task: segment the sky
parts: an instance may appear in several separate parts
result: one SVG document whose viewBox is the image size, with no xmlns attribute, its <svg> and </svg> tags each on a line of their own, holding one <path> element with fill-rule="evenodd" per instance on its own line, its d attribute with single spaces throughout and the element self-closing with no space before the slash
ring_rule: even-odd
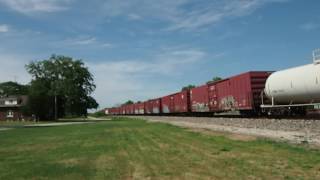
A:
<svg viewBox="0 0 320 180">
<path fill-rule="evenodd" d="M 25 84 L 30 82 L 31 78 L 25 70 L 25 65 L 32 61 L 47 59 L 53 54 L 67 56 L 83 60 L 94 77 L 97 87 L 93 95 L 102 108 L 113 106 L 127 100 L 142 101 L 180 91 L 182 87 L 189 84 L 200 85 L 217 76 L 225 78 L 249 71 L 266 70 L 276 71 L 312 62 L 312 50 L 320 47 L 320 0 L 173 0 L 61 0 L 0 0 L 0 82 L 7 81 L 15 81 Z"/>
</svg>

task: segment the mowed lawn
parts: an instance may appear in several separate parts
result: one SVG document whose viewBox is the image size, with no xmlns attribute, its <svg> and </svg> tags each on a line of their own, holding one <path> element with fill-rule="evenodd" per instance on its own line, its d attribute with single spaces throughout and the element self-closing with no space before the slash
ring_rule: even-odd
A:
<svg viewBox="0 0 320 180">
<path fill-rule="evenodd" d="M 196 132 L 166 124 L 156 123 L 147 123 L 146 121 L 121 118 L 101 123 L 78 125 L 72 125 L 60 127 L 32 128 L 23 128 L 0 132 L 0 179 L 136 179 L 320 179 L 320 151 L 301 147 L 297 147 L 283 143 L 277 143 L 260 139 L 255 139 L 247 141 L 229 139 L 227 136 Z"/>
</svg>

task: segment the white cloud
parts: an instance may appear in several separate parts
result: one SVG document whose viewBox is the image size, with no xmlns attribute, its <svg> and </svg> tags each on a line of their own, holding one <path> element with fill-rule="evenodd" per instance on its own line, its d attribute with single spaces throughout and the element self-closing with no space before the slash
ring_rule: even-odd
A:
<svg viewBox="0 0 320 180">
<path fill-rule="evenodd" d="M 100 108 L 117 104 L 129 99 L 138 100 L 143 100 L 171 93 L 177 83 L 172 79 L 176 77 L 182 76 L 186 73 L 188 69 L 194 68 L 195 65 L 205 60 L 207 56 L 207 53 L 196 49 L 182 49 L 176 48 L 168 49 L 168 48 L 150 57 L 146 57 L 142 60 L 137 59 L 118 61 L 97 62 L 85 63 L 94 76 L 95 81 L 97 88 L 93 95 L 100 105 Z M 26 84 L 32 79 L 26 71 L 24 66 L 32 60 L 34 59 L 29 56 L 19 56 L 10 54 L 0 53 L 0 82 L 17 80 L 20 83 Z M 210 59 L 215 58 L 219 58 L 225 54 L 222 53 L 210 56 Z"/>
<path fill-rule="evenodd" d="M 84 36 L 78 36 L 80 37 L 73 38 L 69 38 L 62 41 L 60 41 L 53 43 L 54 45 L 59 46 L 90 46 L 88 45 L 93 46 L 104 48 L 111 48 L 115 46 L 111 43 L 101 42 L 96 39 L 96 37 Z"/>
<path fill-rule="evenodd" d="M 94 8 L 95 8 L 96 20 L 106 16 L 110 21 L 110 18 L 120 16 L 127 18 L 130 20 L 139 20 L 147 18 L 154 18 L 162 21 L 168 24 L 167 30 L 185 30 L 183 29 L 191 30 L 214 25 L 227 18 L 243 16 L 250 14 L 267 3 L 281 2 L 285 2 L 290 0 L 160 0 L 162 1 L 154 0 L 99 0 L 91 2 L 90 8 Z M 78 2 L 74 0 L 0 0 L 0 3 L 4 4 L 14 10 L 24 14 L 31 14 L 39 12 L 48 12 L 46 13 L 61 11 L 69 9 L 72 2 Z M 86 11 L 86 9 L 79 9 L 82 11 Z M 92 11 L 91 9 L 87 11 Z"/>
<path fill-rule="evenodd" d="M 115 46 L 114 45 L 110 43 L 105 43 L 101 44 L 101 47 L 107 48 L 111 48 Z"/>
<path fill-rule="evenodd" d="M 30 14 L 38 12 L 45 12 L 49 13 L 53 12 L 62 11 L 68 9 L 67 4 L 68 4 L 73 0 L 0 0 L 0 3 L 4 4 L 10 8 L 18 12 L 25 14 Z"/>
<path fill-rule="evenodd" d="M 86 38 L 82 38 L 68 39 L 65 41 L 67 44 L 74 45 L 86 45 L 93 44 L 97 42 L 95 37 L 90 37 Z"/>
<path fill-rule="evenodd" d="M 219 3 L 215 1 L 201 8 L 199 8 L 189 12 L 185 12 L 184 15 L 176 20 L 174 25 L 171 26 L 166 30 L 195 29 L 206 26 L 214 25 L 227 18 L 239 17 L 251 14 L 257 9 L 267 3 L 278 2 L 283 2 L 286 0 L 241 0 L 243 1 L 235 0 L 227 0 Z"/>
<path fill-rule="evenodd" d="M 26 83 L 30 82 L 31 77 L 29 75 L 26 71 L 25 68 L 25 63 L 26 65 L 29 61 L 29 58 L 15 55 L 7 55 L 3 53 L 1 53 L 0 58 L 0 65 L 1 63 L 0 70 L 0 82 L 11 81 L 15 81 L 15 80 L 20 83 L 26 84 Z"/>
<path fill-rule="evenodd" d="M 140 15 L 136 14 L 129 14 L 128 17 L 130 20 L 140 20 L 142 17 Z"/>
<path fill-rule="evenodd" d="M 99 102 L 101 106 L 100 108 L 117 104 L 129 99 L 138 100 L 144 100 L 169 93 L 170 85 L 177 83 L 172 81 L 172 77 L 176 77 L 184 74 L 188 68 L 191 68 L 196 62 L 203 61 L 207 54 L 202 51 L 194 49 L 184 49 L 180 50 L 174 49 L 172 50 L 168 50 L 162 51 L 151 57 L 145 57 L 150 61 L 142 60 L 136 60 L 111 61 L 94 64 L 89 64 L 89 68 L 93 72 L 97 86 L 94 96 Z M 160 80 L 161 79 L 169 79 L 165 82 Z"/>
<path fill-rule="evenodd" d="M 121 73 L 122 74 L 143 75 L 158 74 L 165 75 L 169 75 L 173 73 L 177 73 L 176 69 L 179 67 L 193 63 L 198 61 L 205 57 L 206 53 L 196 50 L 176 50 L 178 51 L 163 52 L 159 54 L 155 55 L 148 60 L 150 61 L 134 60 L 114 61 L 98 64 L 94 69 L 103 69 L 103 71 L 112 73 L 117 74 Z"/>
<path fill-rule="evenodd" d="M 301 25 L 300 27 L 302 30 L 309 31 L 316 30 L 316 29 L 320 28 L 320 24 L 318 23 L 311 22 L 307 22 L 307 23 Z"/>
<path fill-rule="evenodd" d="M 0 33 L 4 33 L 9 31 L 9 26 L 5 24 L 1 24 L 0 27 Z"/>
<path fill-rule="evenodd" d="M 214 25 L 224 19 L 229 18 L 243 16 L 253 13 L 257 9 L 268 3 L 281 2 L 285 2 L 289 0 L 223 0 L 225 1 L 217 0 L 177 0 L 174 1 L 170 0 L 164 0 L 160 1 L 154 0 L 108 0 L 105 2 L 104 9 L 105 15 L 110 17 L 119 16 L 126 16 L 130 19 L 135 18 L 145 18 L 143 17 L 160 19 L 169 23 L 167 30 L 185 30 L 183 29 L 191 30 Z"/>
</svg>

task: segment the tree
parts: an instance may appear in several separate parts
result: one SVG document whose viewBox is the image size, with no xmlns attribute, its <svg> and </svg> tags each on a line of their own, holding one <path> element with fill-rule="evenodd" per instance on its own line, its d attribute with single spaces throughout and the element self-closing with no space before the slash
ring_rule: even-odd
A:
<svg viewBox="0 0 320 180">
<path fill-rule="evenodd" d="M 215 77 L 213 77 L 212 80 L 214 82 L 222 80 L 222 78 L 217 76 Z"/>
<path fill-rule="evenodd" d="M 211 83 L 216 82 L 222 80 L 222 78 L 217 76 L 216 76 L 212 78 L 213 79 L 207 82 L 207 83 Z"/>
<path fill-rule="evenodd" d="M 189 85 L 184 87 L 183 86 L 182 91 L 189 90 L 196 87 L 195 85 Z"/>
<path fill-rule="evenodd" d="M 106 116 L 105 111 L 105 109 L 102 110 L 98 111 L 97 111 L 93 113 L 89 114 L 91 115 L 89 116 L 98 117 L 96 118 Z"/>
<path fill-rule="evenodd" d="M 45 120 L 52 120 L 54 116 L 54 100 L 53 96 L 49 95 L 48 93 L 50 90 L 50 82 L 49 82 L 44 79 L 38 79 L 36 80 L 32 80 L 29 95 L 28 93 L 29 98 L 27 106 L 25 106 L 23 110 L 24 114 L 31 115 L 36 115 L 38 119 Z M 62 113 L 63 111 L 58 110 L 58 112 Z"/>
<path fill-rule="evenodd" d="M 131 100 L 128 100 L 128 101 L 123 104 L 126 105 L 134 104 L 135 103 Z"/>
<path fill-rule="evenodd" d="M 22 85 L 18 83 L 9 81 L 10 82 L 6 82 L 0 83 L 0 96 L 4 96 L 17 95 L 27 95 L 28 93 L 29 86 L 27 85 Z"/>
<path fill-rule="evenodd" d="M 98 104 L 94 98 L 90 96 L 92 94 L 96 87 L 94 83 L 93 76 L 81 60 L 75 60 L 70 57 L 52 55 L 49 59 L 36 62 L 32 62 L 26 66 L 27 71 L 31 74 L 32 78 L 31 84 L 30 103 L 31 110 L 37 115 L 43 114 L 39 110 L 42 102 L 46 104 L 42 107 L 44 112 L 48 114 L 49 118 L 54 118 L 54 110 L 58 109 L 58 116 L 61 117 L 65 115 L 78 116 L 87 115 L 87 110 L 97 108 Z M 57 104 L 56 108 L 52 104 Z"/>
</svg>

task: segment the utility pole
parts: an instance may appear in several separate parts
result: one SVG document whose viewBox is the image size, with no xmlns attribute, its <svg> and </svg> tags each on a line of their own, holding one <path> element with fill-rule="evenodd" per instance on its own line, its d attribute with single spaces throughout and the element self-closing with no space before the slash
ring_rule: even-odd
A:
<svg viewBox="0 0 320 180">
<path fill-rule="evenodd" d="M 54 118 L 56 122 L 58 119 L 58 109 L 57 100 L 58 102 L 57 97 L 57 81 L 54 81 L 53 85 L 54 87 Z"/>
<path fill-rule="evenodd" d="M 57 102 L 57 96 L 55 93 L 55 118 L 56 122 L 58 119 L 58 115 Z"/>
</svg>

